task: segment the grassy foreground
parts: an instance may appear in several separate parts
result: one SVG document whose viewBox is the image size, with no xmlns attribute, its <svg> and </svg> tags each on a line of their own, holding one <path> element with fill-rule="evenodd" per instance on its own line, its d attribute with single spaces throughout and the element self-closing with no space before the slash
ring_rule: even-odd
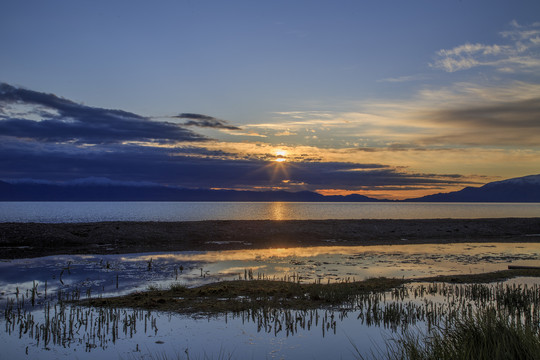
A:
<svg viewBox="0 0 540 360">
<path fill-rule="evenodd" d="M 82 300 L 80 291 L 70 294 L 56 294 L 41 305 L 43 314 L 36 316 L 35 305 L 40 302 L 36 284 L 32 290 L 7 302 L 4 314 L 6 332 L 20 337 L 27 336 L 39 346 L 70 346 L 84 341 L 85 351 L 108 347 L 119 339 L 131 337 L 139 329 L 155 336 L 157 331 L 159 311 L 209 315 L 224 314 L 224 319 L 233 318 L 255 325 L 258 332 L 282 334 L 288 337 L 301 331 L 322 331 L 322 335 L 335 333 L 339 324 L 352 313 L 360 325 L 389 329 L 394 336 L 381 351 L 368 358 L 384 359 L 540 359 L 540 285 L 504 284 L 501 280 L 517 276 L 540 276 L 540 270 L 525 269 L 503 271 L 483 274 L 415 279 L 396 279 L 376 278 L 358 282 L 347 282 L 328 284 L 303 284 L 293 281 L 247 280 L 223 282 L 192 288 L 176 285 L 168 289 L 155 289 L 114 298 L 89 298 Z M 359 349 L 352 355 L 364 360 L 369 349 Z M 191 359 L 187 351 L 171 358 Z M 155 359 L 168 359 L 171 354 L 155 354 Z M 219 359 L 233 357 L 220 352 Z M 354 335 L 351 342 L 354 348 Z"/>
<path fill-rule="evenodd" d="M 540 359 L 540 340 L 539 325 L 527 322 L 523 323 L 505 313 L 493 308 L 489 308 L 479 312 L 472 316 L 466 316 L 455 319 L 446 328 L 434 331 L 428 336 L 420 336 L 409 333 L 399 338 L 388 341 L 385 355 L 376 355 L 375 357 L 396 360 L 426 360 L 430 359 L 451 360 L 459 359 L 482 360 L 533 360 Z M 362 355 L 358 352 L 358 357 L 364 359 Z"/>
<path fill-rule="evenodd" d="M 123 296 L 108 298 L 96 298 L 81 300 L 79 304 L 97 307 L 133 308 L 175 312 L 188 314 L 193 313 L 215 314 L 265 308 L 284 309 L 314 309 L 337 305 L 341 305 L 357 301 L 359 297 L 391 290 L 406 283 L 417 282 L 474 283 L 486 283 L 500 281 L 519 276 L 533 276 L 540 277 L 540 270 L 534 269 L 521 269 L 519 270 L 507 270 L 489 273 L 466 275 L 443 276 L 414 279 L 403 279 L 373 278 L 362 281 L 325 284 L 316 283 L 312 284 L 304 284 L 290 281 L 248 280 L 224 281 L 192 288 L 188 288 L 181 285 L 174 285 L 167 289 L 150 289 L 144 292 L 138 292 Z"/>
<path fill-rule="evenodd" d="M 189 288 L 179 285 L 174 285 L 165 290 L 155 289 L 112 298 L 96 298 L 82 301 L 84 305 L 103 307 L 124 307 L 177 312 L 182 313 L 196 313 L 215 314 L 229 312 L 236 312 L 261 308 L 298 309 L 314 309 L 332 305 L 344 304 L 360 295 L 389 290 L 403 284 L 406 280 L 381 278 L 375 278 L 359 282 L 355 282 L 327 284 L 300 284 L 296 282 L 265 280 L 241 280 L 220 282 L 193 288 Z"/>
</svg>

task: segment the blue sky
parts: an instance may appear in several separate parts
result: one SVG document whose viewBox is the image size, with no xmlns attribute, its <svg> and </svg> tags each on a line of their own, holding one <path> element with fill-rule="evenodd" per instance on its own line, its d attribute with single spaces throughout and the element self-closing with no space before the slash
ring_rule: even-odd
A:
<svg viewBox="0 0 540 360">
<path fill-rule="evenodd" d="M 20 1 L 3 1 L 0 7 L 0 82 L 5 84 L 0 103 L 0 132 L 4 161 L 0 178 L 65 181 L 92 176 L 106 177 L 117 181 L 138 180 L 193 187 L 257 189 L 315 190 L 324 193 L 360 193 L 371 196 L 401 198 L 455 189 L 498 179 L 540 173 L 540 3 L 536 1 L 315 1 Z M 134 162 L 128 170 L 114 164 L 115 157 Z M 40 98 L 39 94 L 53 95 L 71 104 Z M 111 116 L 104 109 L 121 110 L 129 114 Z M 46 159 L 55 165 L 35 167 Z M 79 161 L 79 170 L 67 164 Z M 220 175 L 212 175 L 212 169 L 222 169 Z"/>
</svg>

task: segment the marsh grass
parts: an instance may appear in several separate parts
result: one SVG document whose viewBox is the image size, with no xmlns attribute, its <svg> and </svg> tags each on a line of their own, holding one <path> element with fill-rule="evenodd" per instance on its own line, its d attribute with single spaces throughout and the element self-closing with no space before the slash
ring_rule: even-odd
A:
<svg viewBox="0 0 540 360">
<path fill-rule="evenodd" d="M 506 360 L 510 359 L 529 360 L 540 359 L 540 347 L 539 324 L 523 323 L 504 312 L 499 311 L 495 308 L 489 308 L 478 312 L 473 316 L 467 316 L 454 319 L 447 327 L 433 331 L 426 335 L 415 334 L 408 332 L 401 336 L 387 341 L 387 349 L 384 355 L 378 354 L 375 358 L 384 358 L 394 360 L 420 360 L 435 359 L 448 360 L 452 359 L 489 360 Z M 360 358 L 365 358 L 358 353 Z"/>
<path fill-rule="evenodd" d="M 168 290 L 150 285 L 145 292 L 139 292 L 119 297 L 86 299 L 79 304 L 101 307 L 126 307 L 186 313 L 196 313 L 217 314 L 230 312 L 268 308 L 293 309 L 311 309 L 338 306 L 351 308 L 364 303 L 364 299 L 373 300 L 382 293 L 393 290 L 396 300 L 403 300 L 406 292 L 404 285 L 416 282 L 425 282 L 453 284 L 471 284 L 466 287 L 442 287 L 443 296 L 450 295 L 454 298 L 462 298 L 466 295 L 469 299 L 478 302 L 484 302 L 495 299 L 485 297 L 492 293 L 481 284 L 498 281 L 518 276 L 540 276 L 540 270 L 509 270 L 480 274 L 448 276 L 414 279 L 372 278 L 361 281 L 346 280 L 334 283 L 301 283 L 297 274 L 279 280 L 270 280 L 263 274 L 254 274 L 251 269 L 246 269 L 244 280 L 225 281 L 189 288 L 178 283 L 172 284 Z M 511 293 L 505 294 L 503 300 L 512 303 L 522 301 L 531 301 L 528 295 L 522 295 L 520 291 L 515 291 L 512 297 Z M 432 286 L 430 292 L 437 292 L 436 287 Z M 425 291 L 418 287 L 416 292 Z"/>
<path fill-rule="evenodd" d="M 474 283 L 477 279 L 504 278 L 520 275 L 539 276 L 540 272 L 507 271 L 495 273 L 461 277 L 453 284 L 446 278 L 421 279 L 422 283 L 404 279 L 373 278 L 357 282 L 346 281 L 329 284 L 314 283 L 310 284 L 299 283 L 297 277 L 292 281 L 248 280 L 226 281 L 190 288 L 177 283 L 166 289 L 154 287 L 147 291 L 114 298 L 92 298 L 92 293 L 77 288 L 68 293 L 61 290 L 56 294 L 47 295 L 36 283 L 24 293 L 17 289 L 14 298 L 7 301 L 4 311 L 5 331 L 10 334 L 29 337 L 38 346 L 69 346 L 73 344 L 84 344 L 86 351 L 114 344 L 120 337 L 129 338 L 139 330 L 157 335 L 158 329 L 153 310 L 201 315 L 211 317 L 221 315 L 225 322 L 232 318 L 256 324 L 257 331 L 277 335 L 293 336 L 301 330 L 319 330 L 323 336 L 335 332 L 339 322 L 353 312 L 360 324 L 380 327 L 401 335 L 389 342 L 387 359 L 399 359 L 476 358 L 463 353 L 450 352 L 469 347 L 469 352 L 480 348 L 517 349 L 520 358 L 532 358 L 527 354 L 540 354 L 538 339 L 540 323 L 540 286 Z M 427 330 L 425 337 L 411 335 L 418 324 Z M 487 342 L 490 338 L 498 338 L 504 335 L 504 342 L 495 344 Z M 38 315 L 36 308 L 43 307 L 43 315 Z M 514 352 L 505 352 L 506 356 L 514 356 Z M 485 355 L 472 353 L 480 358 Z M 498 359 L 490 355 L 489 360 Z M 357 350 L 358 358 L 363 358 Z"/>
<path fill-rule="evenodd" d="M 240 280 L 219 282 L 194 288 L 188 288 L 184 286 L 175 284 L 167 290 L 151 287 L 145 292 L 139 292 L 124 296 L 109 298 L 95 298 L 82 301 L 81 304 L 100 307 L 127 307 L 186 313 L 202 313 L 213 314 L 267 308 L 292 309 L 312 309 L 330 306 L 343 305 L 355 306 L 360 297 L 376 293 L 381 293 L 403 285 L 406 281 L 402 279 L 374 278 L 359 282 L 346 282 L 327 284 L 303 284 L 291 281 L 253 280 Z"/>
</svg>

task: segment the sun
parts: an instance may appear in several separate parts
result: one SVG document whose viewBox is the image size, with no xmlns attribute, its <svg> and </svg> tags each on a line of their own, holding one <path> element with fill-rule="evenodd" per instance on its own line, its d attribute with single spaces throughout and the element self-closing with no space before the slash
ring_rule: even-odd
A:
<svg viewBox="0 0 540 360">
<path fill-rule="evenodd" d="M 287 156 L 287 151 L 283 150 L 277 150 L 275 154 L 276 158 L 275 157 L 274 161 L 279 162 L 285 162 L 287 161 L 286 154 Z"/>
</svg>

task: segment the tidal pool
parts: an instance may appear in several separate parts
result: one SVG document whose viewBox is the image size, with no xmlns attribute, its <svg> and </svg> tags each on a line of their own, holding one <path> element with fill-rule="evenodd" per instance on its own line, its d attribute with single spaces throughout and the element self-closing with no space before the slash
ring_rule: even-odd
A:
<svg viewBox="0 0 540 360">
<path fill-rule="evenodd" d="M 333 282 L 347 280 L 361 280 L 372 277 L 403 277 L 408 278 L 443 275 L 479 273 L 507 269 L 508 265 L 540 266 L 540 246 L 535 243 L 465 243 L 461 244 L 426 244 L 379 246 L 330 246 L 266 249 L 255 249 L 197 252 L 160 253 L 111 255 L 62 255 L 28 259 L 0 260 L 0 301 L 20 290 L 30 289 L 37 283 L 40 290 L 45 290 L 45 285 L 50 294 L 58 290 L 68 291 L 77 288 L 85 294 L 107 296 L 145 290 L 149 287 L 166 287 L 178 283 L 187 286 L 194 286 L 217 281 L 245 278 L 249 269 L 255 278 L 294 280 L 304 282 Z"/>
<path fill-rule="evenodd" d="M 379 276 L 408 278 L 440 275 L 477 273 L 506 269 L 509 264 L 540 266 L 540 246 L 532 243 L 494 243 L 472 244 L 445 244 L 342 247 L 338 246 L 250 250 L 110 255 L 85 255 L 53 256 L 33 259 L 3 260 L 0 264 L 0 301 L 6 315 L 0 321 L 0 346 L 5 358 L 92 358 L 113 359 L 150 358 L 165 355 L 169 358 L 249 359 L 268 358 L 299 359 L 358 358 L 355 347 L 366 354 L 372 349 L 384 348 L 386 339 L 396 332 L 411 327 L 423 332 L 434 320 L 426 317 L 426 299 L 437 304 L 445 304 L 445 295 L 436 291 L 418 296 L 414 290 L 403 290 L 400 296 L 391 293 L 360 301 L 353 307 L 299 311 L 279 311 L 269 314 L 250 312 L 213 316 L 191 316 L 125 309 L 104 310 L 75 307 L 58 304 L 59 293 L 69 297 L 109 296 L 176 284 L 191 286 L 224 280 L 259 278 L 306 282 L 331 282 L 360 280 Z M 530 279 L 514 279 L 507 283 L 513 286 L 534 282 Z M 396 303 L 409 314 L 396 315 Z"/>
</svg>

